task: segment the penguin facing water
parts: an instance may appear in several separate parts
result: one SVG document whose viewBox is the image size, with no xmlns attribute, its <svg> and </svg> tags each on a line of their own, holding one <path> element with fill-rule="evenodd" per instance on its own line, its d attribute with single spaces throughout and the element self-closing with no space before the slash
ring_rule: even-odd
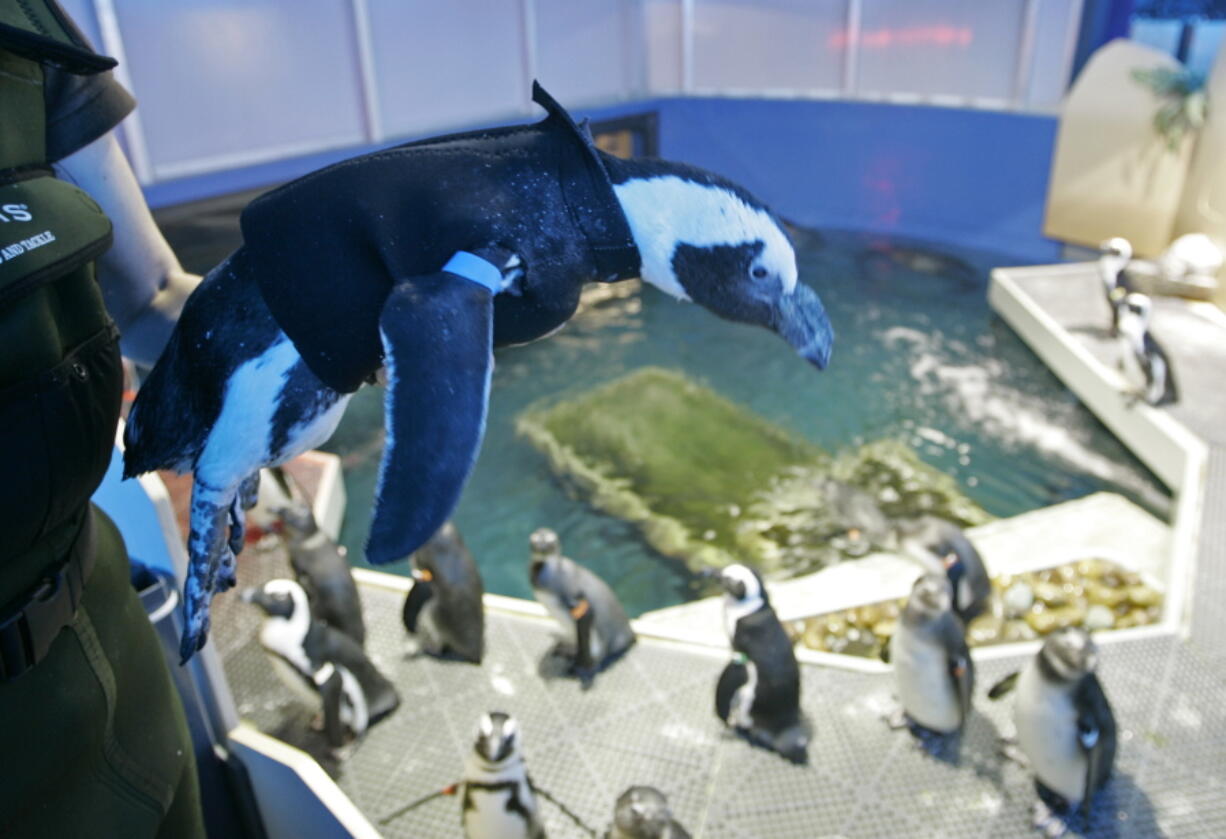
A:
<svg viewBox="0 0 1226 839">
<path fill-rule="evenodd" d="M 925 568 L 926 572 L 944 574 L 952 586 L 953 610 L 964 625 L 983 612 L 987 605 L 992 592 L 990 579 L 981 556 L 961 529 L 949 521 L 930 515 L 916 517 L 895 522 L 895 537 L 900 550 Z"/>
<path fill-rule="evenodd" d="M 296 578 L 307 594 L 313 616 L 353 638 L 360 645 L 364 644 L 366 631 L 359 594 L 344 549 L 319 528 L 309 505 L 302 503 L 277 510 L 287 544 L 290 563 Z"/>
<path fill-rule="evenodd" d="M 605 834 L 603 839 L 690 839 L 690 834 L 673 817 L 666 797 L 658 790 L 649 786 L 633 786 L 624 791 L 616 801 L 613 823 Z"/>
<path fill-rule="evenodd" d="M 891 660 L 899 699 L 906 719 L 919 729 L 946 735 L 962 730 L 970 714 L 974 683 L 974 667 L 964 635 L 963 625 L 953 611 L 951 585 L 943 574 L 928 573 L 915 582 L 891 643 Z"/>
<path fill-rule="evenodd" d="M 453 655 L 465 661 L 480 664 L 484 651 L 483 583 L 477 565 L 454 524 L 448 521 L 410 560 L 414 584 L 406 597 L 402 611 L 402 620 L 406 630 L 417 639 L 420 649 L 428 655 L 441 656 Z"/>
<path fill-rule="evenodd" d="M 461 819 L 466 839 L 545 839 L 546 834 L 538 813 L 536 800 L 520 749 L 519 728 L 516 720 L 501 712 L 490 712 L 482 716 L 474 744 L 466 760 L 461 801 Z"/>
<path fill-rule="evenodd" d="M 1073 627 L 1056 631 L 1047 637 L 1037 655 L 1026 664 L 1017 680 L 1013 715 L 1018 745 L 1033 769 L 1041 803 L 1036 807 L 1035 826 L 1048 826 L 1053 814 L 1079 808 L 1084 815 L 1089 812 L 1095 796 L 1112 774 L 1117 744 L 1117 728 L 1112 709 L 1095 673 L 1098 660 L 1097 647 L 1084 629 Z"/>
<path fill-rule="evenodd" d="M 332 749 L 338 749 L 395 710 L 401 702 L 394 686 L 378 672 L 357 643 L 347 635 L 313 618 L 306 592 L 296 581 L 276 579 L 243 592 L 243 599 L 259 607 L 266 615 L 259 634 L 259 642 L 269 656 L 277 672 L 296 695 L 313 705 L 322 704 L 324 732 Z"/>
<path fill-rule="evenodd" d="M 800 674 L 792 644 L 771 606 L 762 581 L 757 573 L 745 565 L 732 564 L 716 574 L 725 592 L 724 603 L 725 629 L 736 657 L 725 667 L 716 686 L 715 711 L 720 719 L 755 743 L 775 751 L 795 763 L 807 763 L 808 726 L 800 711 Z"/>
<path fill-rule="evenodd" d="M 530 539 L 531 554 L 530 577 L 534 595 L 562 628 L 562 640 L 554 652 L 571 660 L 571 670 L 587 684 L 595 674 L 628 650 L 635 643 L 636 637 L 620 601 L 610 587 L 594 573 L 562 555 L 557 533 L 547 528 L 540 528 L 532 533 Z"/>
<path fill-rule="evenodd" d="M 211 272 L 188 300 L 165 351 L 137 396 L 125 433 L 125 476 L 163 468 L 194 472 L 182 659 L 188 659 L 206 641 L 211 597 L 235 584 L 233 538 L 241 528 L 240 491 L 261 466 L 279 463 L 329 438 L 354 391 L 383 371 L 387 380 L 386 437 L 366 558 L 376 565 L 402 558 L 419 548 L 451 515 L 483 438 L 494 347 L 528 342 L 554 332 L 575 313 L 584 282 L 641 278 L 680 300 L 692 300 L 722 318 L 770 328 L 819 369 L 827 365 L 834 335 L 819 297 L 798 279 L 794 250 L 774 214 L 745 190 L 713 174 L 672 162 L 616 159 L 599 151 L 559 105 L 537 85 L 533 96 L 549 114 L 537 123 L 425 140 L 349 160 L 303 177 L 255 200 L 242 214 L 244 245 Z"/>
</svg>

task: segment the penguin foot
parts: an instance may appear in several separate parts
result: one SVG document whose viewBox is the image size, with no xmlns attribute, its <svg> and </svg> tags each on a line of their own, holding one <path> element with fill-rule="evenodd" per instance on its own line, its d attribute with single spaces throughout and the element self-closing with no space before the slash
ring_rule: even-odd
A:
<svg viewBox="0 0 1226 839">
<path fill-rule="evenodd" d="M 1030 765 L 1029 759 L 1020 747 L 1015 739 L 1002 737 L 998 742 L 999 750 L 1000 754 L 1005 758 L 1010 761 L 1025 769 L 1029 769 Z"/>
<path fill-rule="evenodd" d="M 1043 801 L 1039 800 L 1034 803 L 1032 818 L 1032 826 L 1049 839 L 1059 839 L 1068 833 L 1068 827 L 1064 820 Z"/>
<path fill-rule="evenodd" d="M 891 730 L 897 730 L 908 727 L 910 721 L 902 707 L 900 706 L 895 708 L 892 712 L 883 716 L 884 720 Z"/>
</svg>

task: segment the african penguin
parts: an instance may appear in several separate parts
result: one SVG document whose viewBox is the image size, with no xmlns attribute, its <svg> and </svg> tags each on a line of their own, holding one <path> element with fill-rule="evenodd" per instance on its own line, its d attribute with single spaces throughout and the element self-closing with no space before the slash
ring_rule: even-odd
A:
<svg viewBox="0 0 1226 839">
<path fill-rule="evenodd" d="M 536 340 L 555 331 L 575 313 L 583 284 L 639 277 L 675 297 L 698 303 L 724 319 L 770 328 L 819 369 L 829 362 L 834 333 L 818 295 L 798 279 L 794 250 L 774 213 L 744 189 L 716 175 L 679 163 L 622 160 L 600 152 L 564 110 L 537 85 L 533 96 L 549 114 L 541 122 L 419 141 L 339 163 L 300 178 L 252 201 L 241 217 L 244 244 L 206 277 L 188 301 L 161 358 L 138 394 L 125 433 L 125 476 L 166 468 L 194 472 L 182 659 L 187 660 L 207 639 L 210 598 L 234 584 L 231 534 L 241 526 L 235 501 L 247 477 L 321 443 L 332 434 L 353 391 L 384 371 L 386 437 L 366 558 L 376 565 L 401 559 L 419 548 L 450 517 L 481 446 L 494 348 Z"/>
<path fill-rule="evenodd" d="M 594 573 L 562 555 L 557 533 L 547 528 L 540 528 L 530 535 L 531 559 L 529 574 L 534 596 L 557 622 L 562 630 L 561 642 L 554 652 L 572 660 L 572 671 L 586 683 L 590 683 L 594 675 L 624 653 L 635 643 L 636 637 L 624 610 L 612 589 Z"/>
<path fill-rule="evenodd" d="M 974 683 L 974 668 L 964 636 L 964 627 L 953 611 L 951 586 L 944 574 L 929 573 L 920 577 L 914 585 L 891 643 L 891 659 L 897 692 L 906 718 L 916 727 L 939 734 L 949 734 L 962 730 L 970 714 Z"/>
<path fill-rule="evenodd" d="M 275 578 L 259 587 L 244 590 L 243 599 L 258 606 L 266 614 L 259 635 L 260 644 L 269 656 L 274 668 L 296 695 L 314 705 L 322 704 L 324 732 L 331 747 L 337 750 L 395 710 L 401 702 L 394 686 L 380 674 L 364 653 L 360 645 L 349 636 L 313 618 L 306 592 L 296 581 Z"/>
<path fill-rule="evenodd" d="M 927 572 L 945 574 L 951 583 L 953 596 L 953 611 L 963 623 L 968 623 L 983 612 L 987 605 L 992 592 L 990 579 L 981 556 L 961 529 L 949 521 L 930 515 L 900 520 L 894 524 L 895 540 L 900 552 L 919 563 Z"/>
<path fill-rule="evenodd" d="M 468 756 L 464 772 L 461 811 L 462 826 L 467 839 L 544 839 L 546 834 L 538 813 L 534 792 L 521 755 L 518 723 L 503 712 L 490 712 L 482 716 L 473 748 Z"/>
<path fill-rule="evenodd" d="M 304 502 L 276 510 L 287 544 L 290 563 L 296 579 L 306 592 L 313 616 L 352 638 L 360 645 L 364 644 L 366 631 L 359 594 L 344 549 L 319 528 L 310 507 Z"/>
<path fill-rule="evenodd" d="M 1165 350 L 1152 335 L 1149 329 L 1153 301 L 1148 296 L 1138 293 L 1130 293 L 1124 299 L 1121 309 L 1119 325 L 1120 363 L 1134 398 L 1143 399 L 1148 405 L 1159 406 L 1172 404 L 1178 401 L 1178 392 L 1174 374 Z"/>
<path fill-rule="evenodd" d="M 1084 814 L 1089 812 L 1094 796 L 1111 776 L 1117 744 L 1117 730 L 1113 712 L 1096 676 L 1097 648 L 1085 629 L 1072 627 L 1056 631 L 1047 637 L 1037 655 L 1025 665 L 1017 682 L 1013 715 L 1018 744 L 1033 769 L 1042 804 L 1056 812 L 1079 807 Z M 1042 806 L 1036 807 L 1036 822 L 1043 822 L 1050 814 Z"/>
<path fill-rule="evenodd" d="M 421 650 L 432 657 L 452 655 L 468 662 L 480 664 L 484 650 L 483 584 L 477 565 L 454 524 L 448 521 L 426 544 L 413 554 L 410 561 L 414 583 L 404 602 L 402 618 L 406 630 L 417 639 Z"/>
<path fill-rule="evenodd" d="M 1100 256 L 1097 262 L 1097 268 L 1103 287 L 1105 298 L 1111 313 L 1110 336 L 1115 337 L 1118 331 L 1120 312 L 1123 300 L 1129 291 L 1125 271 L 1132 257 L 1132 248 L 1129 240 L 1119 237 L 1114 237 L 1100 244 Z"/>
<path fill-rule="evenodd" d="M 800 673 L 792 645 L 770 603 L 760 576 L 746 565 L 734 564 L 714 573 L 724 590 L 724 624 L 735 656 L 722 673 L 716 686 L 715 707 L 717 716 L 752 742 L 773 750 L 796 763 L 807 763 L 807 748 L 810 735 L 807 722 L 800 713 Z"/>
<path fill-rule="evenodd" d="M 690 839 L 690 835 L 673 817 L 664 794 L 651 786 L 633 786 L 624 791 L 616 801 L 613 823 L 605 834 L 604 839 Z"/>
</svg>

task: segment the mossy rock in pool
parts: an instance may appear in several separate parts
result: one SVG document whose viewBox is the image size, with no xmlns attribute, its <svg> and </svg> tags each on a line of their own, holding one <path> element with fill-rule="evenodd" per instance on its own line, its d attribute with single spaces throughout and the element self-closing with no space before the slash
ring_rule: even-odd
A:
<svg viewBox="0 0 1226 839">
<path fill-rule="evenodd" d="M 822 567 L 843 557 L 829 537 L 838 528 L 814 479 L 837 473 L 895 507 L 921 498 L 939 499 L 906 514 L 955 510 L 986 520 L 988 515 L 958 493 L 949 478 L 922 463 L 902 443 L 874 444 L 834 460 L 825 451 L 673 371 L 647 367 L 563 402 L 530 408 L 518 417 L 517 430 L 547 457 L 553 472 L 601 511 L 636 524 L 655 551 L 684 561 L 693 571 L 743 560 L 776 579 Z"/>
</svg>

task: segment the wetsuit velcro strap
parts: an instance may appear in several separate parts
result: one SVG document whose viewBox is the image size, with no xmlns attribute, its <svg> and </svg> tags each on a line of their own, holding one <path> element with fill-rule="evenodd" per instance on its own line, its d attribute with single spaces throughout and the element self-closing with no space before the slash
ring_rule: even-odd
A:
<svg viewBox="0 0 1226 839">
<path fill-rule="evenodd" d="M 490 262 L 474 254 L 464 251 L 457 251 L 442 269 L 447 272 L 452 273 L 488 288 L 492 294 L 498 294 L 502 289 L 503 284 L 501 271 Z"/>
</svg>

